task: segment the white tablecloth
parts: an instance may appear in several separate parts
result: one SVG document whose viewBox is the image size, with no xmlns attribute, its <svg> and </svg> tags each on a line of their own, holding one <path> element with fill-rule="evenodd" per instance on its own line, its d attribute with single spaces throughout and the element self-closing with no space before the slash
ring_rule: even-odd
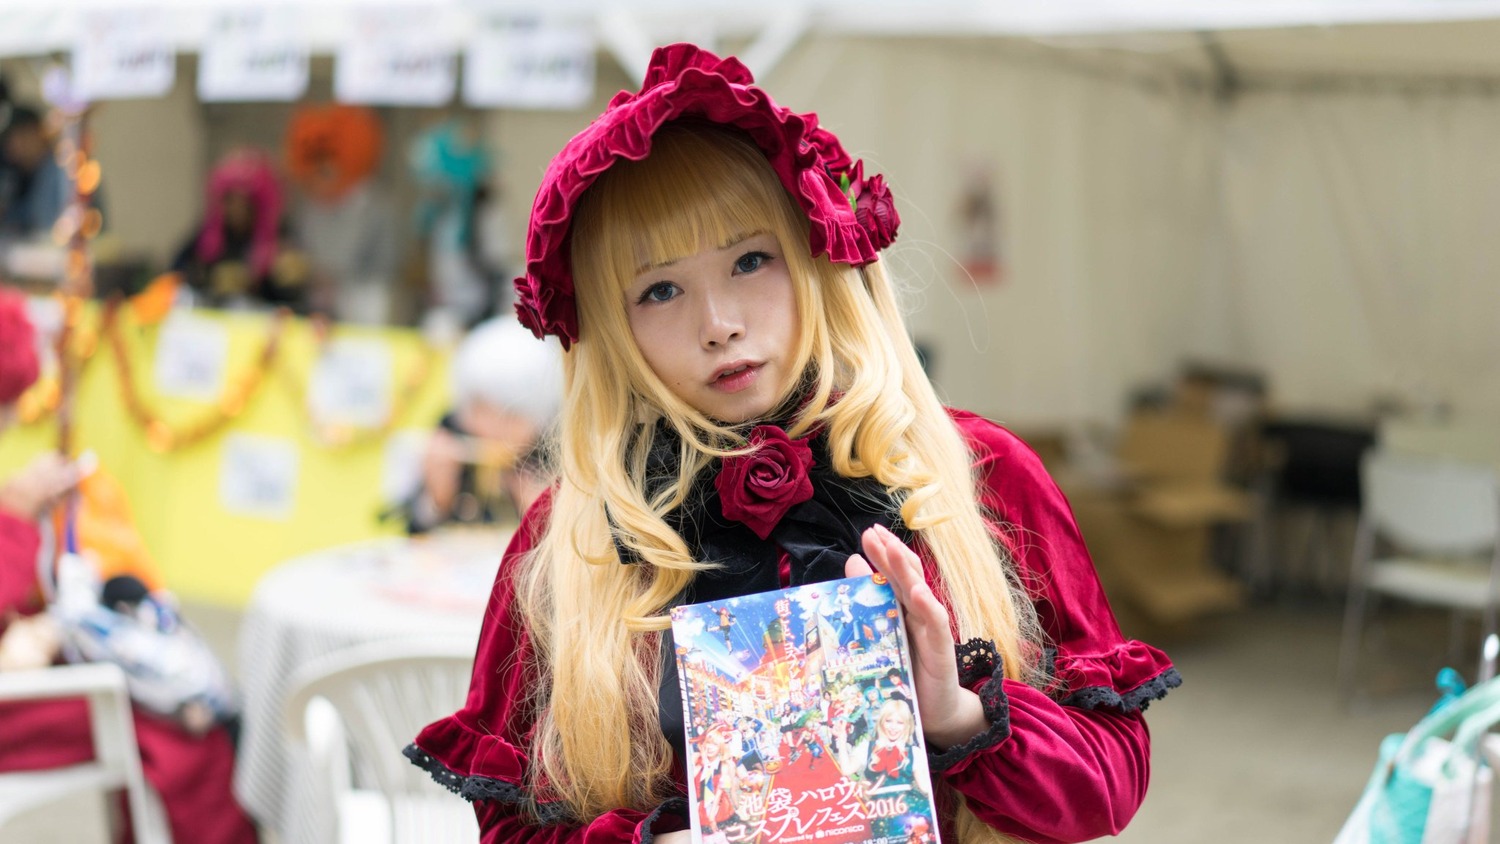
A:
<svg viewBox="0 0 1500 844">
<path fill-rule="evenodd" d="M 265 576 L 257 586 L 243 621 L 238 640 L 238 661 L 244 701 L 242 729 L 235 778 L 235 792 L 242 805 L 261 824 L 276 831 L 284 844 L 313 844 L 321 813 L 331 810 L 301 798 L 307 793 L 305 753 L 287 744 L 283 727 L 283 709 L 292 675 L 309 661 L 353 645 L 376 640 L 461 636 L 477 641 L 483 612 L 508 535 L 502 532 L 464 530 L 411 539 L 401 538 L 336 548 L 283 563 Z"/>
</svg>

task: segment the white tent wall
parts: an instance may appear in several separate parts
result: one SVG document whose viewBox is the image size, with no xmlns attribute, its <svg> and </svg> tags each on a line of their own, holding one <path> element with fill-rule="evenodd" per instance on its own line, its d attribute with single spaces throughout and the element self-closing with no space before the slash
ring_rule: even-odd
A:
<svg viewBox="0 0 1500 844">
<path fill-rule="evenodd" d="M 164 98 L 111 102 L 100 106 L 91 121 L 95 155 L 105 173 L 101 195 L 110 233 L 121 244 L 157 259 L 164 269 L 183 239 L 187 237 L 201 217 L 206 136 L 201 127 L 200 109 L 190 80 L 179 79 L 172 92 Z"/>
<path fill-rule="evenodd" d="M 1198 327 L 1210 323 L 1202 282 L 1214 202 L 1215 127 L 1210 99 L 1177 83 L 1179 76 L 1110 63 L 1080 62 L 1067 53 L 1012 41 L 813 38 L 784 60 L 767 84 L 791 107 L 814 109 L 874 171 L 887 174 L 902 214 L 902 234 L 888 255 L 890 269 L 907 288 L 913 334 L 934 349 L 934 377 L 944 399 L 1023 427 L 1118 419 L 1130 388 L 1169 376 L 1184 355 L 1219 351 Z M 998 285 L 977 288 L 963 273 L 957 204 L 974 159 L 995 164 L 1006 275 Z"/>
<path fill-rule="evenodd" d="M 1436 61 L 1395 75 L 1367 56 L 1364 64 L 1311 73 L 1265 63 L 1241 73 L 1242 93 L 1222 101 L 1200 70 L 1183 71 L 1181 57 L 1158 63 L 1158 74 L 1112 53 L 1048 49 L 1009 40 L 819 39 L 804 41 L 767 82 L 785 102 L 816 110 L 880 171 L 890 174 L 903 216 L 903 236 L 890 254 L 892 269 L 912 286 L 912 330 L 937 350 L 936 380 L 948 400 L 1023 426 L 1118 420 L 1130 389 L 1169 377 L 1186 357 L 1254 368 L 1266 374 L 1276 406 L 1286 411 L 1364 415 L 1380 400 L 1449 407 L 1462 418 L 1500 420 L 1500 238 L 1493 236 L 1500 198 L 1500 75 L 1460 49 L 1449 58 L 1463 75 Z M 991 154 L 999 167 L 1008 277 L 999 287 L 975 290 L 959 277 L 954 207 L 966 158 Z M 1416 25 L 1350 33 L 1361 44 L 1433 42 L 1434 26 Z M 1264 32 L 1248 36 L 1253 53 L 1275 56 L 1279 44 L 1302 52 L 1319 39 L 1337 48 L 1337 37 L 1297 31 L 1281 42 Z M 1436 28 L 1455 36 L 1490 25 Z"/>
<path fill-rule="evenodd" d="M 1500 90 L 1430 86 L 1428 90 L 1366 90 L 1354 85 L 1341 90 L 1245 93 L 1229 109 L 1223 144 L 1224 206 L 1230 238 L 1234 296 L 1240 325 L 1235 352 L 1268 372 L 1282 405 L 1354 411 L 1368 409 L 1373 396 L 1384 395 L 1414 403 L 1444 402 L 1461 415 L 1500 420 L 1500 238 L 1495 235 L 1500 203 Z"/>
</svg>

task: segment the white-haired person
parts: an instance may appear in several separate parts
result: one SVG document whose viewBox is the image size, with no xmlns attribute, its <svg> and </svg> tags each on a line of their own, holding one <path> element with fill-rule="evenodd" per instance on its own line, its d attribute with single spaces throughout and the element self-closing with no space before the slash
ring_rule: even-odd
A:
<svg viewBox="0 0 1500 844">
<path fill-rule="evenodd" d="M 562 397 L 562 368 L 560 351 L 554 343 L 542 343 L 510 316 L 483 321 L 472 329 L 457 349 L 451 367 L 453 410 L 444 417 L 430 439 L 423 456 L 420 489 L 406 507 L 409 531 L 418 534 L 446 524 L 482 524 L 518 518 L 546 488 L 551 480 L 539 445 L 554 424 Z"/>
<path fill-rule="evenodd" d="M 668 628 L 670 608 L 881 571 L 904 606 L 916 695 L 943 841 L 1082 841 L 1120 831 L 1145 797 L 1150 741 L 1141 710 L 1181 681 L 1164 653 L 1119 631 L 1066 502 L 1034 453 L 1005 429 L 976 415 L 943 407 L 920 365 L 880 256 L 900 223 L 882 176 L 867 175 L 814 116 L 778 107 L 740 64 L 686 44 L 657 50 L 639 92 L 624 92 L 550 164 L 534 206 L 517 308 L 526 326 L 564 340 L 565 387 L 556 446 L 557 482 L 527 513 L 499 567 L 464 708 L 422 730 L 407 756 L 475 805 L 484 842 L 684 842 L 690 840 L 685 759 L 707 725 L 685 720 Z"/>
</svg>

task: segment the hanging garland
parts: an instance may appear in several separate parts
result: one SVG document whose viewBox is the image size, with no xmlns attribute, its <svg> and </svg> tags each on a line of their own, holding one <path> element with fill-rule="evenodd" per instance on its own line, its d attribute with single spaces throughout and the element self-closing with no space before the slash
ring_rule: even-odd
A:
<svg viewBox="0 0 1500 844">
<path fill-rule="evenodd" d="M 62 402 L 61 378 L 55 374 L 34 383 L 17 401 L 17 421 L 24 426 L 35 425 L 51 417 L 58 409 Z M 100 330 L 97 324 L 91 332 L 86 332 L 80 327 L 74 329 L 75 335 L 71 338 L 72 358 L 76 378 L 81 378 L 98 349 Z"/>
<path fill-rule="evenodd" d="M 266 374 L 275 365 L 280 346 L 280 341 L 289 313 L 286 309 L 277 310 L 255 364 L 214 402 L 214 407 L 197 420 L 177 429 L 169 425 L 140 397 L 118 320 L 119 304 L 118 299 L 107 306 L 103 323 L 103 332 L 110 344 L 123 400 L 132 419 L 145 430 L 148 447 L 160 454 L 193 446 L 220 432 L 243 413 L 263 383 Z"/>
<path fill-rule="evenodd" d="M 67 317 L 73 324 L 70 340 L 75 379 L 80 377 L 97 354 L 101 336 L 108 341 L 122 399 L 132 419 L 145 430 L 149 448 L 161 454 L 192 446 L 217 434 L 244 411 L 278 362 L 282 381 L 302 415 L 315 443 L 327 449 L 351 448 L 387 438 L 412 407 L 432 372 L 437 351 L 423 342 L 417 361 L 400 381 L 385 419 L 380 424 L 366 428 L 320 420 L 309 405 L 307 382 L 296 374 L 289 361 L 280 360 L 280 341 L 289 313 L 284 310 L 276 312 L 255 365 L 214 402 L 214 407 L 201 418 L 181 427 L 170 426 L 142 398 L 136 384 L 130 353 L 120 325 L 121 304 L 135 306 L 135 301 L 108 302 L 98 324 L 90 331 L 84 330 L 75 310 Z M 55 414 L 62 402 L 61 382 L 55 375 L 37 382 L 17 402 L 17 419 L 22 425 L 37 425 Z M 330 329 L 326 322 L 315 323 L 319 356 L 326 353 Z"/>
<path fill-rule="evenodd" d="M 397 388 L 384 420 L 377 425 L 357 428 L 347 424 L 327 422 L 318 418 L 310 406 L 308 385 L 288 365 L 281 368 L 282 380 L 301 413 L 314 441 L 325 448 L 339 449 L 355 447 L 387 438 L 414 402 L 417 395 L 427 382 L 435 355 L 431 346 L 422 342 L 419 358 Z M 325 356 L 331 337 L 331 326 L 326 318 L 314 317 L 313 328 L 317 341 L 317 359 Z"/>
</svg>

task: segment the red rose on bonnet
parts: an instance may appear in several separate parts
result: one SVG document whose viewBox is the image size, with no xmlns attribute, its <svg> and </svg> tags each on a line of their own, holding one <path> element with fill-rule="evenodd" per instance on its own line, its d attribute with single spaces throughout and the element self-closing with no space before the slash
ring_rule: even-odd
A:
<svg viewBox="0 0 1500 844">
<path fill-rule="evenodd" d="M 894 241 L 900 220 L 890 191 L 881 175 L 875 175 L 865 179 L 855 178 L 851 183 L 850 196 L 856 219 L 869 237 L 873 247 L 878 250 L 884 249 Z M 857 164 L 856 171 L 862 166 Z"/>
<path fill-rule="evenodd" d="M 811 498 L 814 493 L 809 471 L 814 461 L 807 439 L 791 440 L 780 427 L 766 425 L 753 428 L 748 439 L 754 450 L 747 454 L 724 458 L 714 484 L 720 496 L 723 514 L 726 518 L 743 523 L 764 541 L 790 508 Z"/>
</svg>

